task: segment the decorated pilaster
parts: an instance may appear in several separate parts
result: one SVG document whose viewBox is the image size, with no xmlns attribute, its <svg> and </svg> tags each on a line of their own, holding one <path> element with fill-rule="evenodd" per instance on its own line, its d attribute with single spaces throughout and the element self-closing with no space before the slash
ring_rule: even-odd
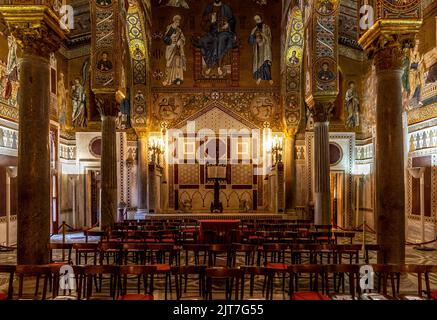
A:
<svg viewBox="0 0 437 320">
<path fill-rule="evenodd" d="M 121 75 L 123 74 L 122 57 L 121 51 L 123 50 L 121 37 L 122 25 L 119 20 L 119 11 L 120 5 L 118 0 L 106 1 L 102 1 L 90 0 L 91 14 L 92 41 L 91 68 L 92 72 L 91 77 L 92 89 L 96 97 L 96 103 L 101 116 L 102 146 L 101 169 L 102 174 L 101 179 L 101 210 L 100 229 L 106 229 L 112 226 L 116 220 L 117 214 L 117 168 L 116 145 L 116 119 L 119 109 L 119 105 L 125 94 L 122 82 Z"/>
<path fill-rule="evenodd" d="M 287 46 L 283 56 L 284 70 L 282 92 L 284 99 L 284 116 L 285 128 L 284 161 L 285 199 L 285 212 L 293 212 L 295 208 L 295 202 L 296 188 L 294 152 L 295 148 L 295 136 L 300 124 L 302 113 L 302 84 L 303 66 L 304 30 L 303 17 L 301 9 L 297 6 L 290 9 L 283 24 L 286 33 L 285 37 Z"/>
<path fill-rule="evenodd" d="M 382 246 L 382 250 L 378 256 L 378 263 L 403 263 L 405 259 L 405 232 L 404 163 L 404 144 L 402 114 L 402 86 L 401 79 L 403 71 L 402 65 L 409 48 L 413 45 L 414 39 L 421 25 L 421 9 L 419 0 L 404 1 L 404 4 L 394 4 L 387 1 L 379 0 L 374 3 L 377 15 L 375 24 L 361 36 L 359 42 L 375 65 L 377 80 L 376 130 L 375 183 L 375 206 L 377 233 L 377 241 Z"/>
<path fill-rule="evenodd" d="M 19 112 L 19 140 L 18 163 L 18 198 L 17 237 L 18 241 L 17 264 L 43 264 L 48 263 L 48 256 L 47 245 L 49 241 L 50 225 L 50 182 L 49 127 L 50 87 L 49 86 L 50 72 L 49 55 L 59 49 L 65 32 L 61 27 L 59 18 L 52 7 L 39 1 L 35 4 L 31 1 L 27 1 L 26 4 L 15 4 L 23 1 L 8 1 L 9 5 L 0 5 L 0 16 L 7 26 L 10 32 L 16 39 L 22 50 L 23 55 L 19 62 L 19 77 L 20 93 L 18 98 Z"/>
<path fill-rule="evenodd" d="M 311 66 L 306 74 L 306 101 L 314 121 L 314 157 L 315 161 L 314 165 L 315 185 L 314 195 L 315 203 L 315 224 L 322 224 L 326 225 L 331 224 L 330 191 L 329 134 L 329 121 L 334 101 L 337 97 L 339 91 L 338 70 L 338 11 L 339 1 L 335 0 L 329 1 L 316 1 L 312 13 L 312 20 L 308 25 L 306 32 L 307 45 L 309 46 L 308 55 L 307 59 L 313 59 L 307 62 L 307 66 Z"/>
</svg>

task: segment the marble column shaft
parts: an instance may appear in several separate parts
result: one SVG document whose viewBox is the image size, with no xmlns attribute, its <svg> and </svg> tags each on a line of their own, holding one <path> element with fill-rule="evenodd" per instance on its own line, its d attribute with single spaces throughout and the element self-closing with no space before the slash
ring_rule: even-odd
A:
<svg viewBox="0 0 437 320">
<path fill-rule="evenodd" d="M 330 171 L 329 148 L 329 123 L 327 120 L 322 122 L 315 122 L 314 127 L 314 159 L 315 181 L 315 219 L 314 223 L 320 225 L 327 225 L 331 223 L 330 196 Z"/>
<path fill-rule="evenodd" d="M 50 232 L 50 173 L 49 118 L 50 93 L 49 89 L 50 67 L 48 57 L 39 56 L 34 53 L 25 53 L 20 62 L 19 72 L 20 92 L 18 96 L 19 116 L 18 179 L 17 177 L 18 198 L 17 237 L 18 241 L 17 264 L 44 264 L 49 262 L 47 246 Z"/>
<path fill-rule="evenodd" d="M 395 64 L 377 62 L 377 98 L 376 115 L 377 127 L 375 166 L 376 205 L 377 223 L 377 240 L 383 250 L 378 256 L 378 263 L 403 263 L 405 259 L 405 219 L 404 176 L 404 144 L 402 114 L 403 110 L 402 101 L 402 88 L 401 77 L 403 72 L 401 61 L 401 52 L 388 48 L 383 50 L 376 56 L 376 60 L 400 60 Z"/>
<path fill-rule="evenodd" d="M 147 136 L 144 134 L 139 134 L 138 141 L 138 163 L 137 174 L 138 174 L 137 178 L 138 198 L 138 213 L 144 214 L 148 212 L 148 145 Z"/>
<path fill-rule="evenodd" d="M 101 228 L 104 229 L 113 225 L 116 220 L 117 212 L 117 171 L 116 138 L 116 117 L 112 115 L 102 115 L 102 146 L 101 169 Z"/>
<path fill-rule="evenodd" d="M 296 204 L 295 205 L 296 193 L 296 173 L 295 150 L 295 135 L 289 136 L 291 137 L 286 137 L 284 147 L 285 145 L 285 211 L 288 212 L 294 211 Z"/>
</svg>

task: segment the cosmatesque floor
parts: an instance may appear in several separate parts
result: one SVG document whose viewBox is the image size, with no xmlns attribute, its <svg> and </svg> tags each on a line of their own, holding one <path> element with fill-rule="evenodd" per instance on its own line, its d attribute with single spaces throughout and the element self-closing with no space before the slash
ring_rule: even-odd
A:
<svg viewBox="0 0 437 320">
<path fill-rule="evenodd" d="M 416 250 L 411 246 L 406 246 L 406 263 L 419 264 L 437 264 L 437 251 L 422 251 Z M 416 279 L 411 275 L 401 278 L 401 292 L 413 294 L 417 292 Z M 261 293 L 263 284 L 263 278 L 259 277 L 255 279 L 255 294 L 251 298 L 249 294 L 249 283 L 245 283 L 245 299 L 264 299 Z M 193 278 L 188 281 L 187 292 L 184 294 L 183 299 L 202 299 L 198 294 L 198 281 Z M 16 264 L 16 251 L 3 252 L 0 252 L 0 264 Z M 155 290 L 154 294 L 155 298 L 159 300 L 164 299 L 164 279 L 159 277 L 155 281 Z M 288 299 L 288 294 L 282 291 L 281 279 L 277 279 L 275 285 L 273 299 L 278 300 Z M 81 233 L 73 233 L 66 236 L 66 242 L 85 242 L 85 236 Z M 224 293 L 219 291 L 224 287 L 224 283 L 218 283 L 214 285 L 214 299 L 220 299 L 224 298 Z M 0 275 L 0 290 L 6 289 L 7 285 L 7 280 L 5 276 Z M 437 275 L 433 273 L 430 277 L 431 285 L 433 289 L 437 289 Z M 132 289 L 131 293 L 136 291 L 136 281 L 130 281 L 128 286 Z M 56 235 L 52 237 L 52 242 L 62 242 L 62 236 Z M 366 243 L 371 243 L 375 241 L 374 236 L 368 233 Z M 173 287 L 172 293 L 168 293 L 168 299 L 175 299 L 175 291 Z M 33 283 L 25 283 L 25 292 L 28 286 L 28 292 L 32 292 L 31 287 Z M 89 237 L 88 242 L 96 242 L 100 239 L 97 237 Z M 376 255 L 371 255 L 370 259 L 370 263 L 376 263 Z M 428 246 L 437 249 L 437 243 Z M 17 287 L 17 281 L 15 281 L 13 286 Z M 358 234 L 357 236 L 358 240 L 362 234 Z M 74 262 L 74 252 L 72 259 Z M 224 262 L 219 260 L 219 264 Z M 364 264 L 362 258 L 360 262 Z M 106 293 L 103 290 L 103 295 Z M 59 252 L 55 254 L 62 254 Z M 105 288 L 105 281 L 103 285 Z"/>
</svg>

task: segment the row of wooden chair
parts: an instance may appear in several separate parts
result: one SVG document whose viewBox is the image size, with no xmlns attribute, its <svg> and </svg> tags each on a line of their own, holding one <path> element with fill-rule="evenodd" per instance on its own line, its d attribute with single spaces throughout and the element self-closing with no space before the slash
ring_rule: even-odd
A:
<svg viewBox="0 0 437 320">
<path fill-rule="evenodd" d="M 69 287 L 60 286 L 60 280 L 71 279 L 60 273 L 61 266 L 50 266 L 0 265 L 0 273 L 9 273 L 9 283 L 8 292 L 3 299 L 48 299 L 47 290 L 52 292 L 52 299 L 74 294 L 74 299 L 154 300 L 154 277 L 160 272 L 156 266 L 141 266 L 137 265 L 125 266 L 106 265 L 90 266 L 73 266 L 73 282 L 68 283 Z M 276 271 L 268 267 L 242 266 L 238 268 L 215 267 L 211 268 L 204 265 L 192 266 L 171 267 L 171 273 L 175 279 L 176 299 L 189 298 L 184 296 L 187 291 L 188 277 L 193 275 L 198 277 L 198 297 L 213 299 L 213 283 L 219 282 L 225 282 L 225 300 L 237 300 L 245 298 L 246 277 L 249 276 L 250 297 L 254 296 L 254 277 L 263 276 L 263 285 L 260 298 L 273 299 L 274 295 L 274 282 Z M 349 295 L 350 299 L 357 299 L 365 292 L 361 289 L 360 280 L 360 265 L 321 265 L 310 264 L 308 265 L 290 265 L 282 272 L 288 279 L 288 293 L 283 286 L 282 292 L 288 294 L 289 299 L 298 300 L 330 300 L 330 294 L 336 293 Z M 377 265 L 371 265 L 374 272 L 375 280 L 374 290 L 366 290 L 367 293 L 378 292 L 390 299 L 401 299 L 414 295 L 429 299 L 437 299 L 437 291 L 431 288 L 429 275 L 437 272 L 437 265 Z M 405 294 L 401 289 L 400 280 L 402 274 L 414 274 L 417 281 L 417 292 L 409 292 Z M 25 276 L 35 278 L 34 286 L 31 294 L 26 294 L 23 289 Z M 19 278 L 18 293 L 14 298 L 13 289 L 14 274 Z M 135 279 L 136 283 L 134 293 L 130 288 Z M 43 280 L 42 289 L 39 283 Z M 425 288 L 422 284 L 425 279 Z"/>
<path fill-rule="evenodd" d="M 75 251 L 75 265 L 88 264 L 91 257 L 94 264 L 142 264 L 167 261 L 172 265 L 181 265 L 181 252 L 184 252 L 185 264 L 207 264 L 211 266 L 216 265 L 217 256 L 223 258 L 228 266 L 235 266 L 243 260 L 245 265 L 260 265 L 267 262 L 284 263 L 301 263 L 305 262 L 310 263 L 342 263 L 347 260 L 351 263 L 358 263 L 362 244 L 347 244 L 343 245 L 335 244 L 296 244 L 274 243 L 259 245 L 234 243 L 230 245 L 224 244 L 188 244 L 180 246 L 169 244 L 130 242 L 108 242 L 104 241 L 99 243 L 49 243 L 50 262 L 72 262 L 72 251 Z M 368 264 L 369 251 L 379 251 L 379 245 L 365 245 L 366 260 Z M 55 250 L 63 252 L 61 259 L 55 261 L 53 253 Z M 190 261 L 191 257 L 195 261 Z"/>
</svg>

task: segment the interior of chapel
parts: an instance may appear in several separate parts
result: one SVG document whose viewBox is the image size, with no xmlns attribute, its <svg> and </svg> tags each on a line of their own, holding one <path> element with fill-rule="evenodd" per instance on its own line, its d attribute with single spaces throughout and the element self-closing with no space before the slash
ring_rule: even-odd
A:
<svg viewBox="0 0 437 320">
<path fill-rule="evenodd" d="M 34 299 L 115 300 L 187 300 L 191 299 L 266 300 L 437 300 L 437 0 L 0 0 L 0 300 Z"/>
</svg>

